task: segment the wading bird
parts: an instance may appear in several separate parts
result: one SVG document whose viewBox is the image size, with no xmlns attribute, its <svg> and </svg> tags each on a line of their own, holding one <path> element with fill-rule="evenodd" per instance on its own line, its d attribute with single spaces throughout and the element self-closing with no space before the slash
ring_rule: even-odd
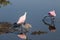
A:
<svg viewBox="0 0 60 40">
<path fill-rule="evenodd" d="M 20 27 L 20 28 L 20 30 L 23 30 L 21 28 L 23 28 L 19 26 L 21 26 L 22 24 L 26 24 L 25 23 L 27 12 L 25 12 L 25 14 L 20 17 L 19 18 L 16 24 L 15 22 L 13 27 L 16 28 L 14 27 Z"/>
<path fill-rule="evenodd" d="M 42 21 L 43 21 L 43 23 L 49 26 L 49 30 L 52 32 L 55 32 L 56 30 L 55 24 L 54 23 L 56 14 L 54 10 L 52 11 L 51 11 L 47 14 L 49 14 L 49 16 L 45 16 Z M 48 17 L 51 21 L 51 23 L 48 23 L 46 20 Z"/>
<path fill-rule="evenodd" d="M 23 24 L 25 22 L 27 13 L 26 11 L 25 14 L 21 16 L 17 22 L 17 24 Z"/>
<path fill-rule="evenodd" d="M 0 22 L 0 34 L 11 33 L 15 32 L 19 32 L 17 35 L 18 37 L 22 39 L 26 39 L 26 32 L 28 32 L 31 27 L 32 26 L 28 23 L 25 23 L 27 12 L 25 12 L 25 14 L 21 16 L 17 22 L 18 23 L 14 23 L 4 22 Z M 22 30 L 23 30 L 23 31 L 22 32 Z"/>
</svg>

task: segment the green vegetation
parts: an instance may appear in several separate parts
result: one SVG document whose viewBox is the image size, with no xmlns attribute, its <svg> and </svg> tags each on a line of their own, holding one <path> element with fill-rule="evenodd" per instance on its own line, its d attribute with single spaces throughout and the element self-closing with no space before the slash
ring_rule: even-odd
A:
<svg viewBox="0 0 60 40">
<path fill-rule="evenodd" d="M 0 9 L 2 6 L 6 6 L 11 3 L 9 2 L 11 1 L 4 0 L 0 0 Z"/>
</svg>

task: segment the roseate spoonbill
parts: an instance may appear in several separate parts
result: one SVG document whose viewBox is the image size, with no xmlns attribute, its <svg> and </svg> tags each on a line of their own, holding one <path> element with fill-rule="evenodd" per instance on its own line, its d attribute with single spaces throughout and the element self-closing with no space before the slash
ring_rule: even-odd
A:
<svg viewBox="0 0 60 40">
<path fill-rule="evenodd" d="M 49 25 L 49 29 L 51 32 L 55 32 L 56 31 L 56 27 L 54 26 Z"/>
<path fill-rule="evenodd" d="M 20 26 L 20 30 L 22 30 L 22 29 L 21 25 L 25 23 L 27 12 L 25 12 L 25 14 L 18 18 L 20 19 L 16 22 L 18 23 L 14 23 L 14 28 L 18 26 Z"/>
<path fill-rule="evenodd" d="M 17 22 L 18 23 L 14 23 L 14 27 L 18 27 L 25 23 L 27 12 L 25 12 L 25 14 L 20 17 Z M 21 28 L 21 27 L 20 26 L 20 28 Z"/>
<path fill-rule="evenodd" d="M 17 22 L 17 24 L 23 24 L 25 22 L 27 13 L 26 11 L 25 14 L 21 16 Z"/>
<path fill-rule="evenodd" d="M 51 11 L 47 14 L 49 14 L 49 16 L 45 16 L 42 21 L 43 21 L 43 23 L 49 26 L 49 30 L 52 32 L 55 32 L 56 31 L 55 24 L 54 25 L 55 18 L 53 18 L 57 15 L 56 14 L 54 9 L 53 11 Z M 51 23 L 48 23 L 46 20 L 48 17 L 51 21 Z"/>
<path fill-rule="evenodd" d="M 26 20 L 26 15 L 27 15 L 27 12 L 25 12 L 25 14 L 20 17 L 17 23 L 14 23 L 13 24 L 8 22 L 0 22 L 0 29 L 1 30 L 0 33 L 7 33 L 8 32 L 20 31 L 24 29 L 21 29 L 21 27 L 19 26 L 24 25 L 22 27 L 27 30 L 31 27 L 31 25 L 27 23 L 25 23 L 25 20 Z M 2 30 L 4 31 L 2 32 Z M 7 30 L 5 31 L 5 30 Z M 6 31 L 8 31 L 6 32 Z M 12 31 L 11 31 L 12 30 Z"/>
<path fill-rule="evenodd" d="M 48 15 L 52 17 L 55 17 L 56 15 L 55 10 L 53 10 L 49 12 Z"/>
</svg>

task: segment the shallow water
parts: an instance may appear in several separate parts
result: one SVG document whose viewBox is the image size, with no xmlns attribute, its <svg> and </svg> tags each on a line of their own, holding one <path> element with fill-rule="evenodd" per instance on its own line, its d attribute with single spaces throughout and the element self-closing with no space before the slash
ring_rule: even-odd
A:
<svg viewBox="0 0 60 40">
<path fill-rule="evenodd" d="M 1 6 L 0 9 L 0 21 L 3 22 L 7 22 L 5 21 L 10 22 L 12 23 L 17 22 L 19 17 L 24 14 L 25 10 L 26 11 L 28 12 L 26 22 L 31 24 L 32 26 L 31 30 L 29 31 L 27 35 L 29 39 L 30 40 L 60 40 L 60 26 L 59 28 L 60 24 L 60 8 L 59 10 L 60 6 L 60 0 L 9 0 L 10 3 L 5 6 Z M 50 10 L 54 9 L 56 10 L 57 17 L 56 15 L 55 19 L 56 17 L 55 22 L 56 32 L 51 32 L 48 28 L 48 26 L 43 23 L 42 20 L 44 16 L 49 15 L 47 14 Z M 8 33 L 10 34 L 4 34 L 0 35 L 0 40 L 20 40 L 20 38 L 16 37 L 18 36 L 12 33 Z M 42 34 L 38 35 L 37 34 L 35 35 L 31 35 L 31 33 L 35 31 L 40 31 L 38 30 L 42 31 L 47 32 L 46 34 Z"/>
</svg>

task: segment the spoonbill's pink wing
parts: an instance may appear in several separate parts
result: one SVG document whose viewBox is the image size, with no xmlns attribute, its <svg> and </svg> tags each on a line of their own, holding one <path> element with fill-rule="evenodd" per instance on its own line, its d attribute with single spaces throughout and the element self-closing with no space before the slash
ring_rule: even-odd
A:
<svg viewBox="0 0 60 40">
<path fill-rule="evenodd" d="M 25 22 L 27 13 L 26 11 L 25 14 L 20 17 L 17 23 L 17 24 L 21 24 Z"/>
<path fill-rule="evenodd" d="M 54 17 L 55 16 L 56 16 L 55 10 L 53 10 L 48 13 L 49 15 Z"/>
</svg>

